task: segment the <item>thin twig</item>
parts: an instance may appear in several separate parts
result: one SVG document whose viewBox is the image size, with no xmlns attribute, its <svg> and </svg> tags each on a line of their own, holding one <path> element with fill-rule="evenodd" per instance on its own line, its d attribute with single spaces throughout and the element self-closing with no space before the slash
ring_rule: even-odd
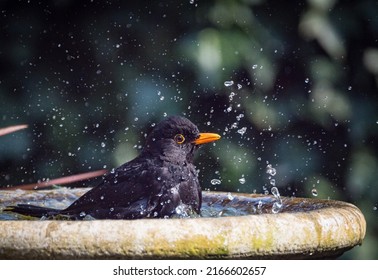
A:
<svg viewBox="0 0 378 280">
<path fill-rule="evenodd" d="M 0 128 L 0 136 L 4 136 L 5 135 L 19 130 L 24 129 L 28 127 L 28 125 L 24 124 L 23 125 L 19 125 L 11 126 L 3 128 Z"/>
<path fill-rule="evenodd" d="M 99 170 L 95 171 L 68 176 L 54 179 L 42 182 L 41 182 L 30 184 L 1 188 L 4 190 L 14 190 L 18 189 L 27 190 L 36 190 L 46 188 L 53 185 L 62 185 L 84 180 L 91 178 L 100 176 L 106 173 L 108 171 L 106 170 Z"/>
</svg>

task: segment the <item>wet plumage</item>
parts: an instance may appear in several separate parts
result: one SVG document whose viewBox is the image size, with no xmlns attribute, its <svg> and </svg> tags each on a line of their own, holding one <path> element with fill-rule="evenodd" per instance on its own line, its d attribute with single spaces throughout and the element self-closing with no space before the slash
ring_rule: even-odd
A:
<svg viewBox="0 0 378 280">
<path fill-rule="evenodd" d="M 200 145 L 220 139 L 220 135 L 210 133 L 200 133 L 197 127 L 185 117 L 172 116 L 159 123 L 148 136 L 144 147 L 140 155 L 134 159 L 114 169 L 103 177 L 103 181 L 82 196 L 68 207 L 62 210 L 46 208 L 30 205 L 18 205 L 6 209 L 11 211 L 26 215 L 40 217 L 44 216 L 48 217 L 62 215 L 72 219 L 83 219 L 88 215 L 97 219 L 125 219 L 158 218 L 170 217 L 178 213 L 199 213 L 202 201 L 201 190 L 193 160 L 194 154 Z"/>
</svg>

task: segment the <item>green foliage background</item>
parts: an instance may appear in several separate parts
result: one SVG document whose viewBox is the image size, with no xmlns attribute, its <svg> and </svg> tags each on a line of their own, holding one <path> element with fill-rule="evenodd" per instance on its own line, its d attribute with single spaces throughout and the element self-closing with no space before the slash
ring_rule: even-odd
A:
<svg viewBox="0 0 378 280">
<path fill-rule="evenodd" d="M 198 125 L 200 130 L 220 133 L 224 137 L 213 146 L 203 147 L 197 159 L 203 189 L 261 193 L 270 187 L 266 166 L 271 163 L 276 169 L 275 182 L 282 195 L 312 196 L 315 189 L 319 198 L 337 199 L 355 203 L 363 212 L 368 222 L 368 233 L 363 245 L 345 254 L 342 258 L 365 259 L 378 259 L 378 215 L 378 160 L 377 151 L 378 123 L 377 96 L 378 74 L 378 3 L 373 0 L 355 1 L 319 0 L 298 1 L 230 0 L 206 1 L 195 0 L 175 1 L 80 1 L 0 1 L 0 127 L 28 123 L 30 129 L 0 138 L 0 180 L 3 187 L 117 166 L 135 157 L 154 123 L 171 114 L 185 115 Z M 221 185 L 211 185 L 212 178 L 221 180 Z M 233 85 L 225 86 L 225 81 L 233 81 Z"/>
</svg>

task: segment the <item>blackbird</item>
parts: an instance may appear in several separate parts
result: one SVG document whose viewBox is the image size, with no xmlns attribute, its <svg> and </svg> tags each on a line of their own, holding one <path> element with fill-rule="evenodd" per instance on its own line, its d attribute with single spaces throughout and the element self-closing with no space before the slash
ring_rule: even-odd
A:
<svg viewBox="0 0 378 280">
<path fill-rule="evenodd" d="M 62 216 L 68 219 L 83 219 L 88 215 L 96 219 L 129 219 L 152 218 L 166 218 L 176 215 L 188 215 L 192 213 L 200 213 L 202 199 L 201 190 L 196 170 L 193 161 L 194 154 L 200 145 L 218 140 L 220 135 L 212 133 L 200 133 L 196 125 L 184 117 L 178 116 L 171 116 L 157 124 L 147 138 L 144 146 L 139 156 L 104 175 L 102 182 L 97 186 L 91 189 L 65 209 L 61 210 L 25 204 L 8 207 L 6 210 L 30 216 L 52 218 L 56 216 Z"/>
</svg>

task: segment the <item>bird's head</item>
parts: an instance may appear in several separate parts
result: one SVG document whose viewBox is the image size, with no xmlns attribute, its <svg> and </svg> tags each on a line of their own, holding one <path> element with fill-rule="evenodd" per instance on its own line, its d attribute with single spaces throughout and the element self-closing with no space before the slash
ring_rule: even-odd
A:
<svg viewBox="0 0 378 280">
<path fill-rule="evenodd" d="M 167 161 L 178 162 L 183 162 L 187 161 L 192 162 L 194 153 L 200 145 L 218 140 L 220 136 L 214 133 L 200 133 L 196 125 L 195 125 L 186 118 L 179 116 L 171 116 L 160 122 L 149 135 L 143 152 L 152 154 L 160 157 Z"/>
</svg>

